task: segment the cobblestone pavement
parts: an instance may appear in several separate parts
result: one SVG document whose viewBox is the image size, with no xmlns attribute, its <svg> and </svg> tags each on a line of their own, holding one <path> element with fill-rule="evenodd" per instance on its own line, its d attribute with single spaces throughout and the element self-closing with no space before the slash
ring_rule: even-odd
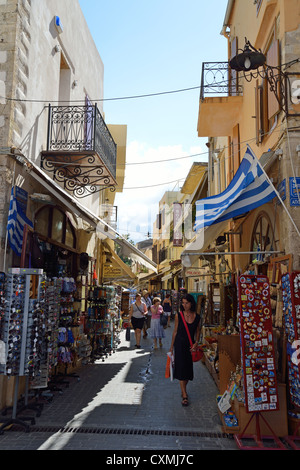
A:
<svg viewBox="0 0 300 470">
<path fill-rule="evenodd" d="M 99 361 L 82 367 L 78 372 L 79 377 L 68 378 L 68 385 L 61 385 L 61 391 L 56 391 L 51 402 L 44 404 L 41 415 L 35 418 L 35 424 L 30 426 L 30 432 L 25 432 L 14 426 L 0 435 L 0 450 L 84 450 L 127 451 L 156 450 L 168 451 L 227 450 L 236 450 L 237 446 L 233 439 L 222 433 L 221 425 L 216 404 L 217 387 L 203 363 L 194 364 L 194 381 L 189 383 L 188 388 L 190 405 L 182 408 L 179 383 L 165 378 L 166 354 L 170 345 L 173 326 L 171 322 L 171 327 L 166 329 L 166 337 L 163 342 L 163 347 L 154 351 L 150 337 L 143 340 L 141 349 L 134 349 L 134 334 L 131 332 L 131 342 L 126 342 L 124 331 L 120 335 L 120 344 L 116 351 L 103 362 Z M 33 411 L 25 410 L 33 416 Z"/>
</svg>

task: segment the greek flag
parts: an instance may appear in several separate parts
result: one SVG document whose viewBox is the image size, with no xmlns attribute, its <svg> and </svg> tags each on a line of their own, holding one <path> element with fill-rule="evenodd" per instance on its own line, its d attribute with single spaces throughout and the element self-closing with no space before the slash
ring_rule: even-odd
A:
<svg viewBox="0 0 300 470">
<path fill-rule="evenodd" d="M 14 192 L 14 187 L 12 187 L 11 194 L 9 209 L 7 227 L 8 239 L 10 246 L 15 253 L 19 256 L 21 256 L 22 250 L 23 238 L 24 228 L 25 224 L 26 224 L 33 228 L 33 224 L 26 216 L 16 198 Z"/>
<path fill-rule="evenodd" d="M 244 214 L 272 200 L 277 194 L 275 188 L 270 183 L 267 178 L 250 146 L 247 147 L 244 157 L 233 179 L 225 191 L 217 195 L 196 201 L 196 213 L 195 232 L 200 229 Z"/>
</svg>

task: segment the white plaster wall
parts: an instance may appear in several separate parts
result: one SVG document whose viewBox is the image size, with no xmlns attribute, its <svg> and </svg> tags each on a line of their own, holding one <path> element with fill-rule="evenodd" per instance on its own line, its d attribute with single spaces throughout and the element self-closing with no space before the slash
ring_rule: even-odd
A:
<svg viewBox="0 0 300 470">
<path fill-rule="evenodd" d="M 22 153 L 37 164 L 40 165 L 40 152 L 46 149 L 47 140 L 48 106 L 49 102 L 58 101 L 60 97 L 69 98 L 70 103 L 81 100 L 83 105 L 87 94 L 92 101 L 103 97 L 104 66 L 77 0 L 6 0 L 5 9 L 13 11 L 14 3 L 18 1 L 19 21 L 19 26 L 16 33 L 16 52 L 15 57 L 10 56 L 10 60 L 14 59 L 13 87 L 12 96 L 20 101 L 12 101 L 12 119 L 10 123 L 11 128 L 9 146 L 14 146 L 21 149 Z M 69 82 L 60 94 L 60 65 L 62 53 L 70 69 L 66 75 Z M 84 199 L 84 205 L 98 214 L 99 193 Z M 64 31 L 60 35 L 56 29 L 54 19 L 57 14 L 60 18 Z M 2 49 L 0 59 L 3 61 L 7 59 L 6 51 Z M 96 104 L 103 115 L 102 100 Z M 55 46 L 59 46 L 61 52 L 55 51 Z M 73 88 L 72 83 L 77 80 L 77 86 Z"/>
<path fill-rule="evenodd" d="M 22 131 L 19 144 L 23 146 L 27 144 L 28 156 L 34 161 L 38 161 L 40 150 L 45 149 L 47 128 L 47 111 L 45 107 L 51 101 L 59 100 L 59 85 L 61 52 L 55 52 L 55 46 L 59 45 L 70 67 L 71 72 L 70 83 L 77 79 L 78 87 L 70 87 L 70 101 L 84 100 L 86 92 L 92 99 L 103 98 L 103 81 L 104 69 L 103 64 L 80 8 L 77 0 L 31 0 L 31 5 L 28 9 L 28 17 L 24 17 L 22 21 L 23 32 L 21 32 L 22 40 L 27 42 L 27 51 L 23 52 L 20 46 L 19 51 L 19 62 L 26 62 L 28 73 L 28 77 L 26 81 L 27 89 L 23 97 L 28 100 L 41 100 L 41 103 L 26 103 L 23 113 Z M 63 27 L 63 32 L 58 34 L 54 24 L 55 15 L 60 17 Z M 22 116 L 20 114 L 17 119 L 22 120 Z M 99 107 L 102 112 L 102 106 L 100 102 Z"/>
</svg>

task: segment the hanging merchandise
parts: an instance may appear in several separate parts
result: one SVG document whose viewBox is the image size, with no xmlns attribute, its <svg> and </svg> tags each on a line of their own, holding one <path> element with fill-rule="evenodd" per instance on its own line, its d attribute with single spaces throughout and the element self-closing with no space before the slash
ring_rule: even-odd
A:
<svg viewBox="0 0 300 470">
<path fill-rule="evenodd" d="M 297 406 L 300 406 L 300 363 L 299 358 L 300 322 L 300 272 L 294 272 L 283 275 L 282 278 L 283 305 L 285 330 L 287 341 L 287 353 L 288 375 L 290 402 Z"/>
<path fill-rule="evenodd" d="M 110 286 L 96 286 L 90 288 L 88 295 L 88 314 L 86 324 L 86 330 L 88 333 L 91 341 L 92 349 L 92 355 L 93 359 L 102 358 L 102 359 L 112 352 L 115 340 L 114 331 L 117 327 L 117 320 L 118 320 L 116 300 L 116 291 L 114 287 Z"/>
<path fill-rule="evenodd" d="M 269 282 L 267 277 L 262 275 L 243 275 L 238 278 L 240 320 L 240 329 L 242 352 L 242 365 L 244 382 L 245 398 L 245 404 L 247 412 L 278 410 L 279 407 L 276 372 L 272 325 Z"/>
<path fill-rule="evenodd" d="M 5 364 L 2 364 L 1 373 L 10 376 L 23 376 L 27 375 L 33 377 L 40 373 L 41 367 L 47 362 L 45 343 L 45 323 L 44 300 L 41 283 L 43 271 L 40 269 L 27 269 L 13 268 L 9 270 L 6 282 L 6 302 L 4 320 L 1 335 L 7 347 Z"/>
<path fill-rule="evenodd" d="M 44 348 L 44 352 L 47 356 L 44 363 L 41 366 L 41 372 L 33 378 L 32 377 L 30 385 L 31 389 L 38 389 L 48 387 L 49 377 L 53 368 L 57 366 L 58 362 L 58 331 L 59 319 L 60 303 L 61 281 L 56 278 L 50 279 L 44 275 L 41 282 L 43 297 L 43 301 L 45 316 L 45 331 L 43 347 Z"/>
</svg>

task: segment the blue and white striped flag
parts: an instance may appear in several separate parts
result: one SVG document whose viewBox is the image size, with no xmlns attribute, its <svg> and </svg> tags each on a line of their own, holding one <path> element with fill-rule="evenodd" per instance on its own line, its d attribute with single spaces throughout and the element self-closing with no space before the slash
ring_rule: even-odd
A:
<svg viewBox="0 0 300 470">
<path fill-rule="evenodd" d="M 233 179 L 225 191 L 217 195 L 196 201 L 196 213 L 195 232 L 200 229 L 244 214 L 272 200 L 277 194 L 272 184 L 271 185 L 259 164 L 257 159 L 251 148 L 248 145 L 244 157 Z"/>
<path fill-rule="evenodd" d="M 32 222 L 27 218 L 16 199 L 14 192 L 15 187 L 12 187 L 8 217 L 7 229 L 8 235 L 8 240 L 11 248 L 17 255 L 21 256 L 22 250 L 23 239 L 24 229 L 25 224 L 33 228 Z"/>
</svg>

